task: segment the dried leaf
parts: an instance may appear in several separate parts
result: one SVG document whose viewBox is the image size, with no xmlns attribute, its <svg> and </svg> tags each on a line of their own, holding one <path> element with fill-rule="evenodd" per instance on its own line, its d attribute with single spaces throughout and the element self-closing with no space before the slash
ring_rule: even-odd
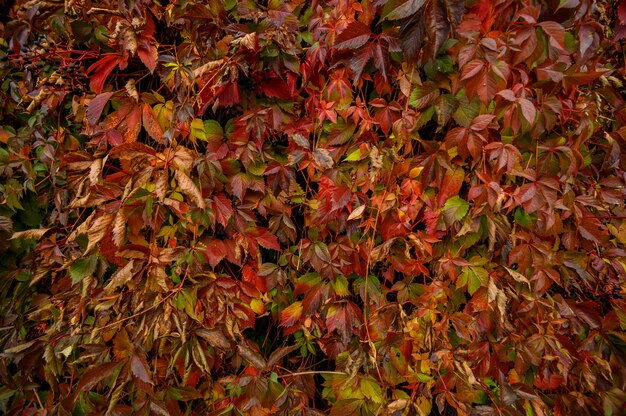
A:
<svg viewBox="0 0 626 416">
<path fill-rule="evenodd" d="M 41 228 L 39 229 L 34 229 L 15 232 L 12 234 L 11 239 L 24 238 L 31 238 L 39 240 L 40 239 L 49 231 L 53 228 Z"/>
<path fill-rule="evenodd" d="M 130 259 L 123 267 L 115 271 L 111 277 L 110 281 L 104 288 L 104 292 L 107 294 L 111 294 L 118 288 L 124 285 L 131 280 L 134 275 L 133 268 L 134 264 L 134 260 Z"/>
<path fill-rule="evenodd" d="M 330 155 L 329 150 L 322 148 L 318 148 L 313 152 L 313 156 L 315 161 L 321 168 L 328 169 L 332 168 L 334 164 L 334 161 Z"/>
<path fill-rule="evenodd" d="M 199 208 L 204 209 L 206 208 L 206 204 L 202 196 L 201 192 L 191 178 L 181 170 L 177 170 L 173 173 L 178 183 L 180 190 L 192 200 Z"/>
</svg>

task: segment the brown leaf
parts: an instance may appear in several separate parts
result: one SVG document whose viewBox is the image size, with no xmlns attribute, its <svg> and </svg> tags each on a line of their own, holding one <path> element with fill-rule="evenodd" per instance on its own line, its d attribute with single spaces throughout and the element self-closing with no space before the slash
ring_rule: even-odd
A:
<svg viewBox="0 0 626 416">
<path fill-rule="evenodd" d="M 160 170 L 155 173 L 156 177 L 155 184 L 155 193 L 159 201 L 163 201 L 165 199 L 167 191 L 169 190 L 168 173 L 164 170 Z"/>
<path fill-rule="evenodd" d="M 125 85 L 125 89 L 129 96 L 135 100 L 135 101 L 139 101 L 139 94 L 136 87 L 135 82 L 135 80 L 131 78 L 132 79 L 129 79 Z"/>
<path fill-rule="evenodd" d="M 267 364 L 264 358 L 257 352 L 252 350 L 249 346 L 244 343 L 239 343 L 237 346 L 238 351 L 241 356 L 249 362 L 256 368 L 261 370 L 266 368 Z"/>
<path fill-rule="evenodd" d="M 142 357 L 137 354 L 133 354 L 130 360 L 130 367 L 133 375 L 143 382 L 145 383 L 152 384 L 151 378 L 148 371 L 148 367 L 144 357 Z"/>
<path fill-rule="evenodd" d="M 128 214 L 124 208 L 121 208 L 117 213 L 115 219 L 113 230 L 113 241 L 119 248 L 123 244 L 126 234 L 127 216 Z"/>
<path fill-rule="evenodd" d="M 163 130 L 160 125 L 155 115 L 151 106 L 144 103 L 142 113 L 142 124 L 144 128 L 148 134 L 151 138 L 159 143 L 163 143 Z"/>
<path fill-rule="evenodd" d="M 116 289 L 124 285 L 131 280 L 134 275 L 133 268 L 134 264 L 134 260 L 130 259 L 126 265 L 119 269 L 114 272 L 109 282 L 104 288 L 105 294 L 109 294 L 113 293 Z"/>
<path fill-rule="evenodd" d="M 206 208 L 206 204 L 199 189 L 190 177 L 181 170 L 176 170 L 174 174 L 179 186 L 180 190 L 194 202 L 199 208 L 204 209 Z"/>
<path fill-rule="evenodd" d="M 77 399 L 79 394 L 86 390 L 89 390 L 99 382 L 111 376 L 120 363 L 117 362 L 111 362 L 102 364 L 89 367 L 89 369 L 82 373 L 80 378 L 73 391 L 72 395 L 69 400 L 70 404 L 68 408 L 72 408 Z"/>
<path fill-rule="evenodd" d="M 39 229 L 33 229 L 16 232 L 12 234 L 11 239 L 24 238 L 33 238 L 38 240 L 39 239 L 44 236 L 47 232 L 51 230 L 53 228 L 41 228 Z"/>
<path fill-rule="evenodd" d="M 89 228 L 87 233 L 88 239 L 88 245 L 84 253 L 88 253 L 99 244 L 109 230 L 109 228 L 114 219 L 115 214 L 107 214 L 99 216 L 95 219 Z"/>
<path fill-rule="evenodd" d="M 122 361 L 128 358 L 132 354 L 134 349 L 127 332 L 123 327 L 116 335 L 113 341 L 113 352 L 115 357 L 118 361 Z"/>
<path fill-rule="evenodd" d="M 196 330 L 196 335 L 208 342 L 212 346 L 224 350 L 230 349 L 230 343 L 221 331 L 202 328 Z"/>
<path fill-rule="evenodd" d="M 383 19 L 384 20 L 388 19 L 393 20 L 398 20 L 406 18 L 411 16 L 418 12 L 422 8 L 426 2 L 426 0 L 406 0 L 401 4 L 390 11 Z"/>
<path fill-rule="evenodd" d="M 332 168 L 334 164 L 334 161 L 330 155 L 329 150 L 322 148 L 317 148 L 313 153 L 314 160 L 321 168 L 328 169 Z"/>
</svg>

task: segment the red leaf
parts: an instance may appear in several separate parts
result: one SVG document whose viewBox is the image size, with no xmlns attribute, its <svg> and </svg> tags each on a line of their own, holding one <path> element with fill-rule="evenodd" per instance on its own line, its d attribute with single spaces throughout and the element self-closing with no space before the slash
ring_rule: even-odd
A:
<svg viewBox="0 0 626 416">
<path fill-rule="evenodd" d="M 406 0 L 401 4 L 390 11 L 383 19 L 384 20 L 389 19 L 394 20 L 398 20 L 406 18 L 413 15 L 419 11 L 423 6 L 427 0 Z"/>
<path fill-rule="evenodd" d="M 105 106 L 109 100 L 116 92 L 106 92 L 96 96 L 91 100 L 89 104 L 86 112 L 88 124 L 91 126 L 95 126 L 99 119 Z"/>
<path fill-rule="evenodd" d="M 486 114 L 482 114 L 475 117 L 470 126 L 470 129 L 474 131 L 481 131 L 488 127 L 495 117 L 494 115 Z"/>
<path fill-rule="evenodd" d="M 139 133 L 141 129 L 141 123 L 142 115 L 141 106 L 133 104 L 132 109 L 128 113 L 122 120 L 118 126 L 118 129 L 124 138 L 124 142 L 135 142 Z"/>
<path fill-rule="evenodd" d="M 539 24 L 544 31 L 555 41 L 557 45 L 561 50 L 565 50 L 565 31 L 564 27 L 560 24 L 556 22 L 552 21 L 544 21 Z"/>
<path fill-rule="evenodd" d="M 388 61 L 388 51 L 383 51 L 380 43 L 376 43 L 372 49 L 372 56 L 374 65 L 379 71 L 385 81 L 387 80 L 387 71 L 386 69 Z"/>
<path fill-rule="evenodd" d="M 482 60 L 476 59 L 469 62 L 464 66 L 461 73 L 461 80 L 465 80 L 473 77 L 479 73 L 483 68 L 485 64 Z"/>
<path fill-rule="evenodd" d="M 206 250 L 206 256 L 209 263 L 212 267 L 218 266 L 219 262 L 223 260 L 226 255 L 226 248 L 223 242 L 219 240 L 214 240 L 209 242 Z"/>
<path fill-rule="evenodd" d="M 339 185 L 334 188 L 332 192 L 331 198 L 332 204 L 332 210 L 335 211 L 339 210 L 344 207 L 348 204 L 352 196 L 351 190 L 347 186 Z"/>
<path fill-rule="evenodd" d="M 530 101 L 526 99 L 522 98 L 520 98 L 519 103 L 522 113 L 522 114 L 529 124 L 531 124 L 534 122 L 536 114 L 536 110 L 534 104 Z"/>
<path fill-rule="evenodd" d="M 626 0 L 621 0 L 617 10 L 618 12 L 618 16 L 620 24 L 626 24 Z"/>
<path fill-rule="evenodd" d="M 212 208 L 215 213 L 216 220 L 222 225 L 226 227 L 230 218 L 232 217 L 233 213 L 232 202 L 226 195 L 222 194 L 217 194 L 213 196 L 213 204 Z"/>
<path fill-rule="evenodd" d="M 231 181 L 232 193 L 235 196 L 241 201 L 243 201 L 245 193 L 248 187 L 249 181 L 245 173 L 239 173 L 234 175 Z"/>
<path fill-rule="evenodd" d="M 354 74 L 354 82 L 358 81 L 366 65 L 372 57 L 372 45 L 368 44 L 356 53 L 352 54 L 349 61 L 349 65 Z"/>
<path fill-rule="evenodd" d="M 371 35 L 370 27 L 358 21 L 353 21 L 337 36 L 334 47 L 338 49 L 358 49 L 367 43 Z"/>
<path fill-rule="evenodd" d="M 477 90 L 477 94 L 483 104 L 488 104 L 495 96 L 498 90 L 497 82 L 490 72 L 485 70 L 482 74 L 479 83 Z"/>
<path fill-rule="evenodd" d="M 287 83 L 276 74 L 272 71 L 261 83 L 261 89 L 264 94 L 270 97 L 286 100 L 292 99 L 295 91 L 287 85 Z"/>
<path fill-rule="evenodd" d="M 295 325 L 299 320 L 302 315 L 303 309 L 301 301 L 297 301 L 292 304 L 283 310 L 280 314 L 280 325 L 282 326 L 289 327 Z"/>
<path fill-rule="evenodd" d="M 218 88 L 219 93 L 217 94 L 219 101 L 218 107 L 226 107 L 234 105 L 240 103 L 240 94 L 239 85 L 235 82 L 229 82 Z"/>
<path fill-rule="evenodd" d="M 152 109 L 149 104 L 144 104 L 142 114 L 143 126 L 146 131 L 151 138 L 158 142 L 161 142 L 163 135 L 163 131 L 161 127 L 156 118 Z"/>
<path fill-rule="evenodd" d="M 263 247 L 269 249 L 280 250 L 280 246 L 277 237 L 266 230 L 265 230 L 256 237 L 257 242 Z"/>
<path fill-rule="evenodd" d="M 144 64 L 150 71 L 152 73 L 156 67 L 157 62 L 158 54 L 157 48 L 146 41 L 142 40 L 139 45 L 137 49 L 137 54 L 141 60 Z"/>
<path fill-rule="evenodd" d="M 90 87 L 95 93 L 101 93 L 106 79 L 118 64 L 121 68 L 125 62 L 124 57 L 118 54 L 111 54 L 103 57 L 88 68 L 87 73 L 91 74 Z"/>
<path fill-rule="evenodd" d="M 329 332 L 336 330 L 345 342 L 349 341 L 353 333 L 357 331 L 361 324 L 360 320 L 361 312 L 357 305 L 351 302 L 333 304 L 329 307 L 326 317 L 326 324 Z"/>
<path fill-rule="evenodd" d="M 587 72 L 576 72 L 569 74 L 564 75 L 564 85 L 568 86 L 572 86 L 585 85 L 590 83 L 601 77 L 605 72 L 593 71 Z"/>
</svg>

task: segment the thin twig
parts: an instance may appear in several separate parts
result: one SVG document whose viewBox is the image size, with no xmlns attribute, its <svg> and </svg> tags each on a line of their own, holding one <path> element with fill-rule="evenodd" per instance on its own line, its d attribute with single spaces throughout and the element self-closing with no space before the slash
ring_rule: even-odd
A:
<svg viewBox="0 0 626 416">
<path fill-rule="evenodd" d="M 92 7 L 87 11 L 87 15 L 92 15 L 97 13 L 108 14 L 120 17 L 124 17 L 122 13 L 118 10 L 108 9 L 96 7 Z"/>
</svg>

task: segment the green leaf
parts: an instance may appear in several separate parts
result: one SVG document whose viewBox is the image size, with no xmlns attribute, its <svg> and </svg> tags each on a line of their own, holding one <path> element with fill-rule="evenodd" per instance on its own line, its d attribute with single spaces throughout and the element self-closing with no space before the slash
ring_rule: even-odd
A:
<svg viewBox="0 0 626 416">
<path fill-rule="evenodd" d="M 470 267 L 469 272 L 468 291 L 471 296 L 479 289 L 484 286 L 488 285 L 488 271 L 481 267 Z"/>
<path fill-rule="evenodd" d="M 247 172 L 257 176 L 262 176 L 267 168 L 267 164 L 260 160 L 253 163 L 252 163 L 247 166 Z"/>
<path fill-rule="evenodd" d="M 362 157 L 360 149 L 356 149 L 356 150 L 350 153 L 344 160 L 345 161 L 356 161 L 361 160 L 361 156 Z"/>
<path fill-rule="evenodd" d="M 332 286 L 334 290 L 336 295 L 341 296 L 349 296 L 350 294 L 349 288 L 348 286 L 348 282 L 345 276 L 341 275 L 338 275 L 334 283 L 332 283 Z"/>
<path fill-rule="evenodd" d="M 73 283 L 76 284 L 89 275 L 93 275 L 96 269 L 98 260 L 97 256 L 98 255 L 94 254 L 77 260 L 71 265 L 69 273 Z"/>
<path fill-rule="evenodd" d="M 224 136 L 224 132 L 221 126 L 217 121 L 213 120 L 205 120 L 204 123 L 204 130 L 206 133 L 206 140 L 221 140 Z"/>
<path fill-rule="evenodd" d="M 382 403 L 384 400 L 381 387 L 371 376 L 366 378 L 362 379 L 360 385 L 360 389 L 364 396 L 370 400 L 377 403 Z"/>
<path fill-rule="evenodd" d="M 190 133 L 192 138 L 204 141 L 207 141 L 207 133 L 206 133 L 203 121 L 200 119 L 194 119 L 191 123 L 190 127 L 191 131 Z"/>
<path fill-rule="evenodd" d="M 514 214 L 514 218 L 516 223 L 525 228 L 529 229 L 533 226 L 533 221 L 530 215 L 527 213 L 521 208 L 517 208 Z"/>
<path fill-rule="evenodd" d="M 433 380 L 433 377 L 430 376 L 422 373 L 417 373 L 417 377 L 420 382 L 425 383 Z"/>
<path fill-rule="evenodd" d="M 431 105 L 440 96 L 439 87 L 435 82 L 428 81 L 421 85 L 417 85 L 413 90 L 410 95 L 409 100 L 409 105 L 418 109 L 423 109 Z"/>
<path fill-rule="evenodd" d="M 453 222 L 462 220 L 468 212 L 469 208 L 469 202 L 463 199 L 458 196 L 454 196 L 456 197 L 449 198 L 444 205 L 443 209 L 443 213 L 446 221 L 449 224 L 453 223 Z"/>
</svg>

